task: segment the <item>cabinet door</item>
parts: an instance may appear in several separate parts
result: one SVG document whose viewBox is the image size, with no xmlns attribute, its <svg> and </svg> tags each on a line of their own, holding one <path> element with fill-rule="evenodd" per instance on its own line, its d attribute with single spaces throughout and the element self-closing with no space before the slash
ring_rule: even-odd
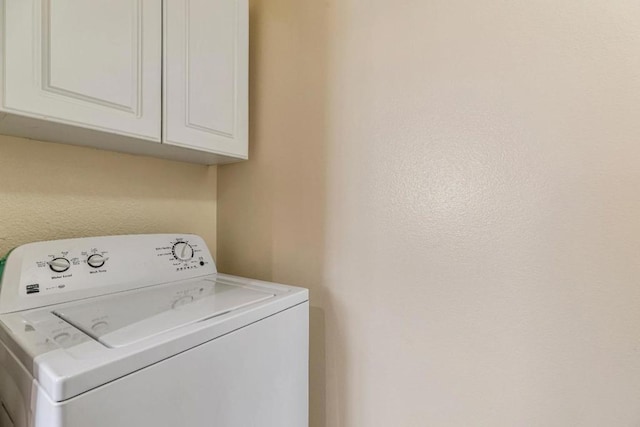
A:
<svg viewBox="0 0 640 427">
<path fill-rule="evenodd" d="M 161 140 L 161 96 L 162 8 L 158 0 L 0 0 L 2 19 L 2 37 L 4 41 L 3 64 L 2 107 L 3 111 L 114 133 L 157 141 Z"/>
<path fill-rule="evenodd" d="M 163 142 L 227 155 L 238 158 L 247 158 L 248 118 L 248 0 L 164 0 L 164 79 Z"/>
</svg>

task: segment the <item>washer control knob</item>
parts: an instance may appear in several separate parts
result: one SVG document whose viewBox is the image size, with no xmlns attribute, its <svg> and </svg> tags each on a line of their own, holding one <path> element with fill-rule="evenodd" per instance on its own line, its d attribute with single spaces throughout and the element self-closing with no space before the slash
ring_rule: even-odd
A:
<svg viewBox="0 0 640 427">
<path fill-rule="evenodd" d="M 92 267 L 95 268 L 99 268 L 103 266 L 104 265 L 106 260 L 104 256 L 100 254 L 92 254 L 87 260 L 87 264 Z"/>
<path fill-rule="evenodd" d="M 181 261 L 188 261 L 192 259 L 194 255 L 194 251 L 192 247 L 188 243 L 184 242 L 179 242 L 174 245 L 172 251 L 175 258 Z"/>
<path fill-rule="evenodd" d="M 67 271 L 70 267 L 71 266 L 70 261 L 65 258 L 59 257 L 61 258 L 56 258 L 49 262 L 49 266 L 51 270 L 55 272 L 60 273 Z"/>
</svg>

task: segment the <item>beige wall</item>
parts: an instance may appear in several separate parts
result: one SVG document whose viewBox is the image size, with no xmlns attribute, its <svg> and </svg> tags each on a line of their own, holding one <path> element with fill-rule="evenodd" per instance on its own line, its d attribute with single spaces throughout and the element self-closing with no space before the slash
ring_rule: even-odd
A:
<svg viewBox="0 0 640 427">
<path fill-rule="evenodd" d="M 221 271 L 311 287 L 312 293 L 312 426 L 629 426 L 640 424 L 640 4 L 637 0 L 597 1 L 558 0 L 538 1 L 459 0 L 367 1 L 361 0 L 253 0 L 252 4 L 251 161 L 219 168 L 218 252 Z"/>
<path fill-rule="evenodd" d="M 173 232 L 196 233 L 202 235 L 213 250 L 216 245 L 216 168 L 155 159 L 57 144 L 0 136 L 0 254 L 20 244 L 33 241 L 99 235 Z"/>
</svg>

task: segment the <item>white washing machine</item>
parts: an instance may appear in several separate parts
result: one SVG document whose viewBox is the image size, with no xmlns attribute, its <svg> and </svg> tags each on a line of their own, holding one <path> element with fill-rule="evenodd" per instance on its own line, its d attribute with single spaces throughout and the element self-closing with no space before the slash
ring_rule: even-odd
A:
<svg viewBox="0 0 640 427">
<path fill-rule="evenodd" d="M 300 427 L 308 425 L 308 293 L 306 289 L 218 274 L 213 259 L 202 238 L 192 235 L 134 235 L 75 239 L 34 243 L 15 248 L 0 264 L 0 427 L 126 427 L 201 427 Z"/>
</svg>

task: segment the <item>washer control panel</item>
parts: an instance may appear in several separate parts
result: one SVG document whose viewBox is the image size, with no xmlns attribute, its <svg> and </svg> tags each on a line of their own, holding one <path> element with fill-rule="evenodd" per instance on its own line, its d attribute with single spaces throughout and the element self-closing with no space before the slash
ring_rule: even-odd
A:
<svg viewBox="0 0 640 427">
<path fill-rule="evenodd" d="M 0 296 L 0 313 L 15 311 L 153 285 L 177 280 L 193 278 L 216 273 L 215 263 L 203 239 L 195 235 L 179 235 L 158 234 L 154 235 L 136 235 L 83 238 L 33 243 L 18 247 L 8 257 L 1 281 Z"/>
</svg>

